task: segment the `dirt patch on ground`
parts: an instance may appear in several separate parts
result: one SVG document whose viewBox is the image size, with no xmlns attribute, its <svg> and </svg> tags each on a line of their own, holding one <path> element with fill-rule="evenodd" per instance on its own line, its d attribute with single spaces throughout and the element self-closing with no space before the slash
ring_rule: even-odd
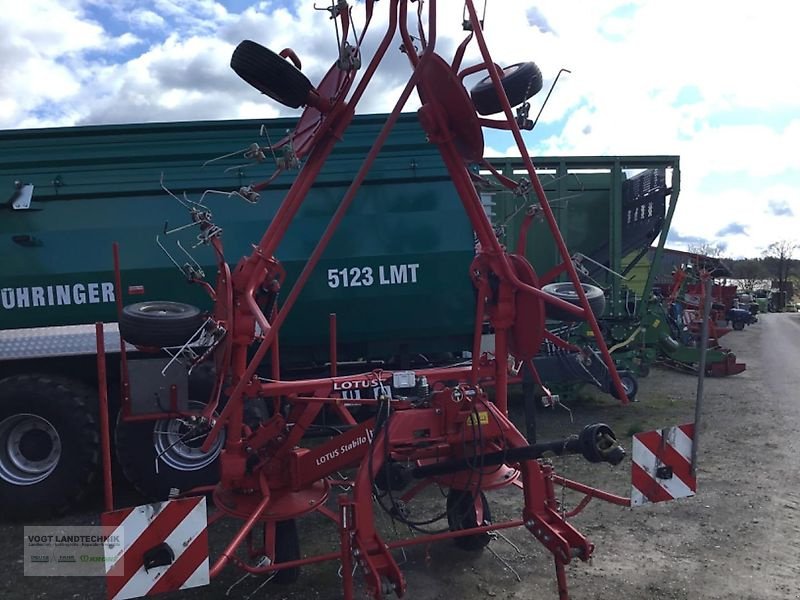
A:
<svg viewBox="0 0 800 600">
<path fill-rule="evenodd" d="M 699 494 L 693 498 L 631 510 L 594 501 L 572 522 L 589 537 L 597 546 L 592 563 L 575 562 L 567 568 L 572 598 L 693 599 L 800 599 L 800 561 L 795 557 L 800 537 L 800 476 L 797 461 L 800 450 L 796 432 L 800 419 L 800 370 L 796 366 L 800 342 L 800 315 L 770 315 L 745 331 L 732 333 L 722 339 L 749 367 L 743 374 L 723 379 L 706 379 L 703 418 L 700 430 Z M 408 581 L 408 598 L 427 600 L 451 598 L 557 598 L 552 558 L 526 531 L 517 529 L 503 532 L 480 554 L 462 551 L 449 542 L 416 546 L 397 556 Z M 639 402 L 623 407 L 607 396 L 571 402 L 572 416 L 565 410 L 543 411 L 539 416 L 539 439 L 543 440 L 578 431 L 584 424 L 601 421 L 611 425 L 628 449 L 634 432 L 693 421 L 697 377 L 658 368 L 640 382 Z M 261 585 L 263 581 L 229 569 L 208 588 L 164 597 L 190 599 L 222 597 L 331 600 L 342 597 L 336 562 L 304 568 L 299 582 L 291 586 Z M 22 526 L 5 524 L 1 528 L 0 557 L 6 566 L 0 585 L 3 598 L 105 598 L 104 583 L 100 578 L 34 578 L 22 576 Z M 559 474 L 624 495 L 630 494 L 630 460 L 617 467 L 589 464 L 579 458 L 556 459 Z M 302 552 L 306 554 L 337 549 L 337 530 L 318 516 L 300 520 Z M 518 491 L 506 489 L 489 494 L 494 519 L 518 518 L 521 505 Z M 63 524 L 97 524 L 100 507 L 96 505 L 62 520 Z M 569 490 L 556 490 L 566 506 L 573 507 L 582 498 Z M 233 528 L 225 525 L 212 535 L 215 548 L 226 541 Z M 381 526 L 391 540 L 395 529 L 388 517 L 377 511 Z M 445 500 L 436 492 L 427 502 L 440 510 Z M 136 502 L 136 498 L 123 489 L 121 502 Z M 521 422 L 520 410 L 515 408 L 513 417 Z"/>
</svg>

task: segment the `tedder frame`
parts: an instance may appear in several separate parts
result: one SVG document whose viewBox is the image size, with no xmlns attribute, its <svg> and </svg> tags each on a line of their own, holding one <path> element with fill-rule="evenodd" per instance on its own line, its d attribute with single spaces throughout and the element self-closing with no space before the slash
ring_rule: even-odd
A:
<svg viewBox="0 0 800 600">
<path fill-rule="evenodd" d="M 207 523 L 229 516 L 243 523 L 207 572 L 212 579 L 231 563 L 250 574 L 290 573 L 301 565 L 339 559 L 345 599 L 354 597 L 354 573 L 360 568 L 370 597 L 403 596 L 408 587 L 391 550 L 446 538 L 470 540 L 474 547 L 484 545 L 487 531 L 523 526 L 553 554 L 559 599 L 569 598 L 565 567 L 574 557 L 588 562 L 595 546 L 567 520 L 594 498 L 630 507 L 630 499 L 562 478 L 543 457 L 568 453 L 581 454 L 590 461 L 618 464 L 626 454 L 607 425 L 595 424 L 555 442 L 530 444 L 508 417 L 508 385 L 523 363 L 530 363 L 544 341 L 566 348 L 576 348 L 544 327 L 548 311 L 588 322 L 619 397 L 626 404 L 625 391 L 604 342 L 584 285 L 580 280 L 523 141 L 521 129 L 532 126 L 527 117 L 528 99 L 541 88 L 541 74 L 532 62 L 501 68 L 493 62 L 473 0 L 465 1 L 464 29 L 468 32 L 449 63 L 436 53 L 438 1 L 417 2 L 418 33 L 409 32 L 409 0 L 389 0 L 380 4 L 388 13 L 387 29 L 357 84 L 362 44 L 377 2 L 365 1 L 366 23 L 357 35 L 347 1 L 338 0 L 328 10 L 337 27 L 338 58 L 316 88 L 299 72 L 300 58 L 289 48 L 276 54 L 248 40 L 239 44 L 230 64 L 245 81 L 287 106 L 306 107 L 293 133 L 261 153 L 279 155 L 275 176 L 228 194 L 252 201 L 283 169 L 303 165 L 259 243 L 231 270 L 224 256 L 221 233 L 204 203 L 184 200 L 202 240 L 215 251 L 218 269 L 215 286 L 196 278 L 214 300 L 213 310 L 197 335 L 207 342 L 199 355 L 187 344 L 176 354 L 193 362 L 213 361 L 216 379 L 204 410 L 189 414 L 166 410 L 164 416 L 183 415 L 196 437 L 204 436 L 203 451 L 224 433 L 219 483 L 206 489 L 175 490 L 174 498 L 210 493 L 215 509 Z M 438 147 L 477 238 L 476 254 L 468 270 L 478 296 L 471 363 L 458 366 L 337 376 L 334 340 L 329 378 L 281 380 L 278 332 L 373 164 L 413 90 L 422 101 L 418 116 L 430 142 Z M 336 142 L 346 133 L 357 106 L 398 31 L 413 72 L 286 299 L 277 301 L 286 275 L 274 254 Z M 501 246 L 481 203 L 470 164 L 488 170 L 507 189 L 522 194 L 533 190 L 562 262 L 540 279 L 525 257 Z M 386 544 L 375 525 L 374 508 L 388 494 L 392 517 L 417 530 L 430 521 L 412 521 L 404 508 L 429 484 L 448 488 L 446 530 Z M 134 544 L 108 572 L 109 598 L 127 597 L 131 569 L 149 571 L 196 559 L 199 570 L 204 554 L 187 541 L 185 554 Z M 286 555 L 283 537 L 297 534 L 287 523 L 315 511 L 337 524 L 341 542 L 339 550 L 304 558 Z M 510 131 L 522 157 L 528 179 L 519 183 L 501 175 L 484 157 L 483 127 Z M 519 519 L 492 524 L 483 491 L 511 485 L 522 490 L 522 509 Z M 302 442 L 325 410 L 340 420 L 321 444 L 302 447 Z M 122 342 L 122 419 L 157 418 L 163 415 L 130 415 L 130 381 Z M 554 483 L 576 490 L 587 497 L 569 513 L 556 500 Z M 573 303 L 546 293 L 541 286 L 564 276 L 574 287 Z M 326 505 L 332 489 L 349 469 L 350 492 L 338 496 L 338 511 Z M 144 592 L 183 588 L 186 581 L 163 576 Z M 481 353 L 481 338 L 486 320 L 495 334 L 494 353 Z M 480 50 L 480 63 L 463 68 L 461 62 L 472 39 Z M 487 75 L 470 97 L 462 82 L 466 76 L 483 71 Z M 267 413 L 256 423 L 248 416 L 247 405 L 264 401 Z M 165 517 L 151 521 L 169 532 L 179 524 Z M 108 510 L 102 522 L 117 525 L 125 522 Z M 375 392 L 345 399 L 343 391 L 360 389 Z M 112 508 L 110 478 L 106 477 L 107 507 Z M 355 412 L 352 405 L 367 406 L 367 417 Z M 263 377 L 260 366 L 271 364 L 271 377 Z M 108 460 L 108 422 L 102 443 Z M 480 114 L 503 113 L 500 119 L 479 118 Z M 104 354 L 99 350 L 101 381 Z M 520 72 L 532 79 L 519 83 Z"/>
</svg>

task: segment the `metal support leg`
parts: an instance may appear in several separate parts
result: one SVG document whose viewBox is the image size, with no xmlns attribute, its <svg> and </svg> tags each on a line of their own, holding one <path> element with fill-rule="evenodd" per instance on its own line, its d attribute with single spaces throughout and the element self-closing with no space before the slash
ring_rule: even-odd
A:
<svg viewBox="0 0 800 600">
<path fill-rule="evenodd" d="M 352 535 L 354 527 L 353 503 L 345 493 L 339 496 L 340 521 L 339 526 L 341 549 L 341 559 L 343 596 L 344 600 L 353 600 L 354 596 L 353 575 L 353 554 Z"/>
<path fill-rule="evenodd" d="M 569 600 L 568 587 L 564 563 L 560 562 L 558 558 L 554 558 L 558 590 L 559 596 L 559 600 Z"/>
<path fill-rule="evenodd" d="M 526 436 L 528 443 L 532 445 L 536 443 L 537 439 L 536 430 L 537 425 L 536 408 L 536 386 L 532 383 L 523 383 L 523 401 L 525 418 Z"/>
</svg>

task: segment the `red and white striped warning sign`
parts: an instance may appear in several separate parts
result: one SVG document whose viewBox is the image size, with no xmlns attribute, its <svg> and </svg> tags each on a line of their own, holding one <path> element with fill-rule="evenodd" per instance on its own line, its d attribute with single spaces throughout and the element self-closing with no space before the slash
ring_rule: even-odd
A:
<svg viewBox="0 0 800 600">
<path fill-rule="evenodd" d="M 695 495 L 697 487 L 695 478 L 691 472 L 691 457 L 694 434 L 694 424 L 685 424 L 664 429 L 636 434 L 633 439 L 632 458 L 632 483 L 631 506 L 640 506 L 648 503 L 666 501 Z"/>
<path fill-rule="evenodd" d="M 101 523 L 118 536 L 122 544 L 106 544 L 105 550 L 107 591 L 109 600 L 123 600 L 209 584 L 209 560 L 206 497 L 194 497 L 151 504 L 104 513 L 101 518 Z"/>
</svg>

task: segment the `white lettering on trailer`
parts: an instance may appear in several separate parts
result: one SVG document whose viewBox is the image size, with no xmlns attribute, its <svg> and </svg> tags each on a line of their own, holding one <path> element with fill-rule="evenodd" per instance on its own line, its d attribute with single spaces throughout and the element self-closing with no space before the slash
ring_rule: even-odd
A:
<svg viewBox="0 0 800 600">
<path fill-rule="evenodd" d="M 57 303 L 58 305 L 67 304 L 71 304 L 70 290 L 69 286 L 63 285 L 56 286 Z"/>
<path fill-rule="evenodd" d="M 383 265 L 379 268 L 380 276 L 380 283 L 383 285 L 390 285 L 412 283 L 417 283 L 417 272 L 418 264 L 402 264 L 400 265 L 389 265 L 387 271 Z"/>
<path fill-rule="evenodd" d="M 376 283 L 380 285 L 393 285 L 416 284 L 418 280 L 419 263 L 409 263 L 396 265 L 382 265 L 377 268 L 377 279 L 375 275 L 375 270 L 371 267 L 346 267 L 339 269 L 333 268 L 327 270 L 327 281 L 330 288 L 370 287 Z"/>
<path fill-rule="evenodd" d="M 115 302 L 114 288 L 114 284 L 111 282 L 101 282 L 102 298 L 103 303 L 111 302 Z"/>
<path fill-rule="evenodd" d="M 86 303 L 85 287 L 81 284 L 74 284 L 73 289 L 73 296 L 75 304 L 82 304 Z"/>
<path fill-rule="evenodd" d="M 114 286 L 113 282 L 91 282 L 86 284 L 82 283 L 11 288 L 7 287 L 0 289 L 0 303 L 3 309 L 7 310 L 53 306 L 110 303 L 115 302 Z"/>
<path fill-rule="evenodd" d="M 31 289 L 33 302 L 33 306 L 46 306 L 44 298 L 44 289 L 40 287 L 35 287 Z"/>
<path fill-rule="evenodd" d="M 29 290 L 26 288 L 16 288 L 16 302 L 18 307 L 22 308 L 30 306 L 29 297 Z"/>
</svg>

